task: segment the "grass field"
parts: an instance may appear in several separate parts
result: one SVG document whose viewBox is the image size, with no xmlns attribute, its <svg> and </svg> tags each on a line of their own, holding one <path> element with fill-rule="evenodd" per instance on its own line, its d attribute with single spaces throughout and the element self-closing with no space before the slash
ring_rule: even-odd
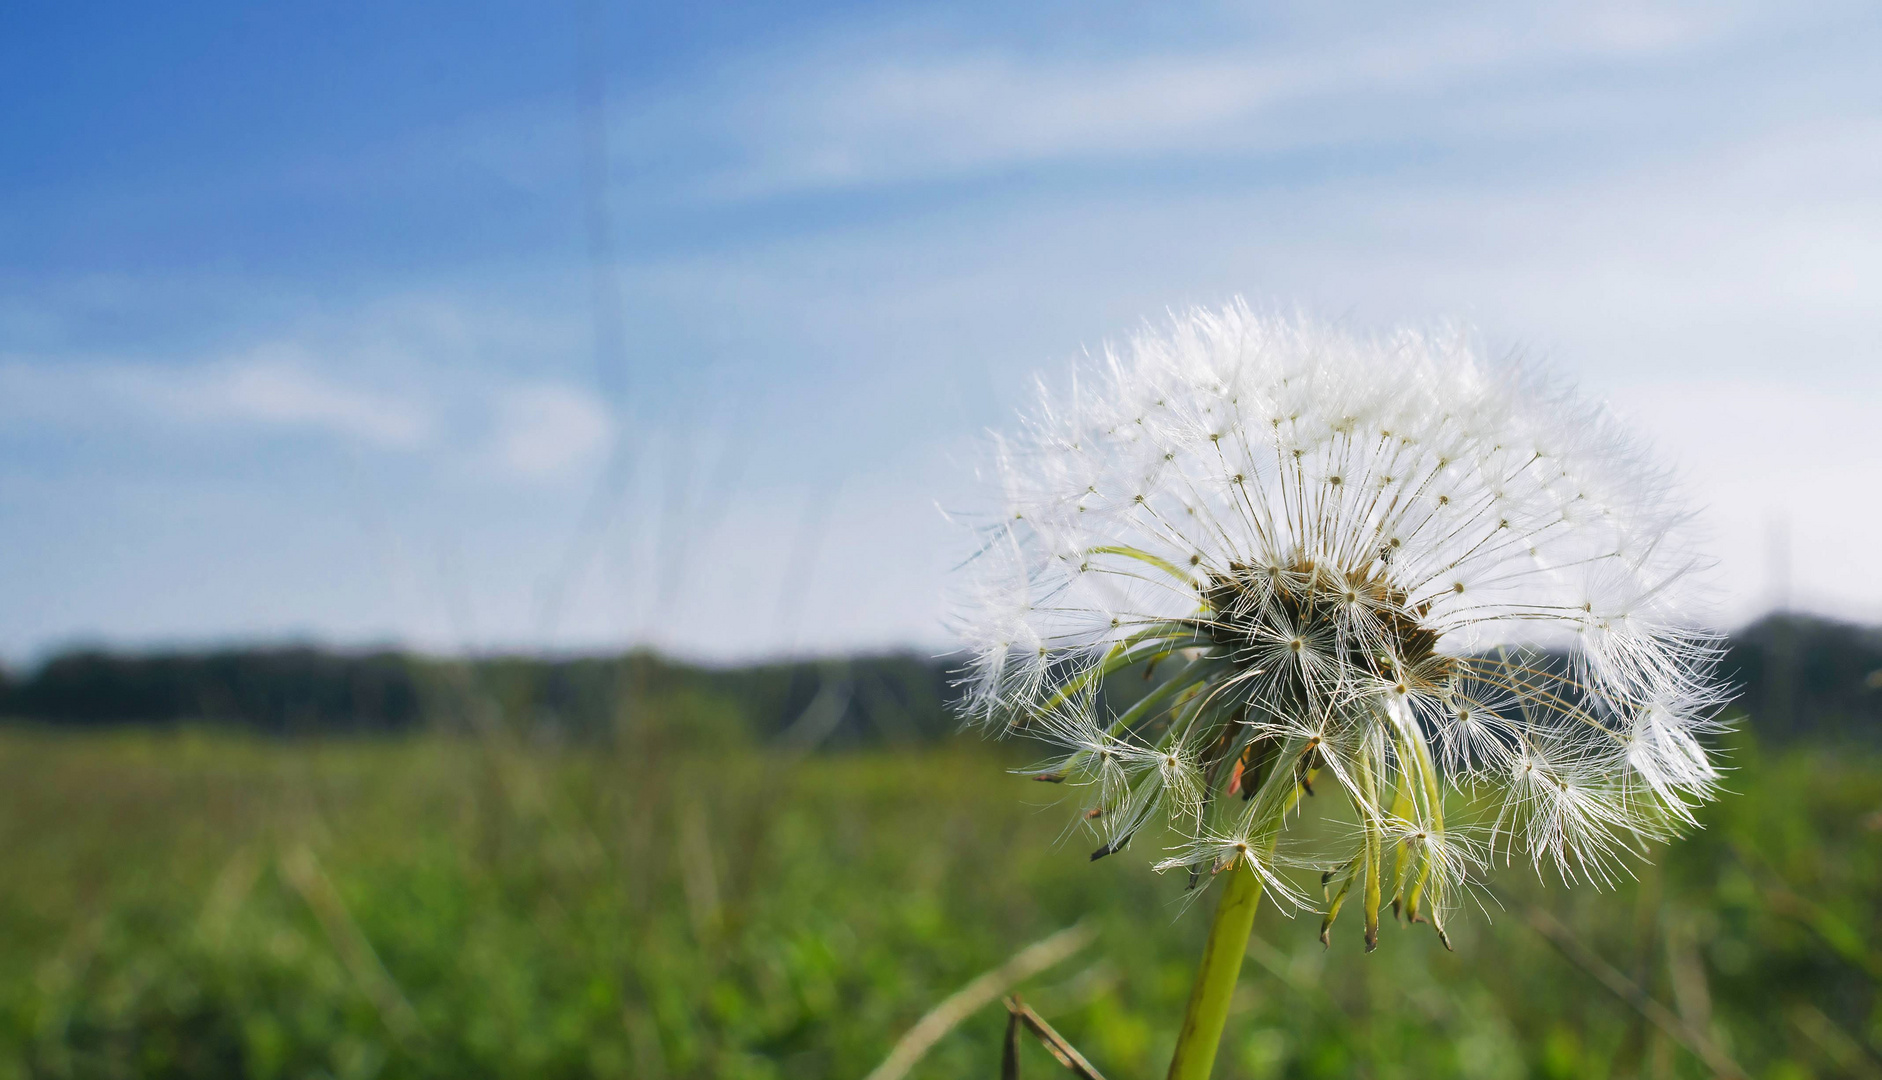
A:
<svg viewBox="0 0 1882 1080">
<path fill-rule="evenodd" d="M 1152 841 L 1093 865 L 1083 843 L 1059 842 L 1068 811 L 1046 804 L 1053 791 L 1006 774 L 999 750 L 970 742 L 927 751 L 779 758 L 751 751 L 635 762 L 594 751 L 523 750 L 448 738 L 320 744 L 267 742 L 214 734 L 73 736 L 14 729 L 0 740 L 0 1070 L 17 1076 L 414 1076 L 861 1077 L 929 1006 L 1032 941 L 1085 918 L 1099 930 L 1095 944 L 1019 988 L 1022 995 L 1113 1078 L 1161 1076 L 1207 917 L 1184 906 L 1181 880 L 1147 870 Z M 1263 909 L 1216 1075 L 1243 1077 L 1694 1077 L 1714 1074 L 1685 1044 L 1704 1043 L 1757 1077 L 1882 1076 L 1882 758 L 1817 749 L 1765 756 L 1740 746 L 1728 796 L 1706 814 L 1706 829 L 1612 892 L 1544 886 L 1520 867 L 1493 876 L 1489 913 L 1459 912 L 1447 954 L 1426 927 L 1388 929 L 1379 952 L 1364 956 L 1352 925 L 1321 950 L 1316 920 Z M 997 1076 L 1004 1012 L 994 1005 L 939 1042 L 913 1076 Z M 1062 1075 L 1041 1050 L 1028 1048 L 1026 1075 Z M 1534 928 L 1538 908 L 1561 922 L 1555 941 Z"/>
</svg>

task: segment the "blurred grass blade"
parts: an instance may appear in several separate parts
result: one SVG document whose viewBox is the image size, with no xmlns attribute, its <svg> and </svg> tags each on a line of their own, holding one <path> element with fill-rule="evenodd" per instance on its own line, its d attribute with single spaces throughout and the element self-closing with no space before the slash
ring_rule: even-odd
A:
<svg viewBox="0 0 1882 1080">
<path fill-rule="evenodd" d="M 776 739 L 778 747 L 787 752 L 801 754 L 815 749 L 836 732 L 849 709 L 854 692 L 854 683 L 849 674 L 847 663 L 840 661 L 830 665 L 830 670 L 819 672 L 820 685 L 816 695 L 804 710 Z"/>
<path fill-rule="evenodd" d="M 1003 1043 L 1001 1073 L 1001 1080 L 1019 1080 L 1018 1051 L 1019 1041 L 1018 1037 L 1020 1022 L 1017 1011 L 1010 1011 Z"/>
<path fill-rule="evenodd" d="M 1016 997 L 1007 997 L 1004 1003 L 1009 1012 L 1009 1056 L 1003 1059 L 1003 1079 L 1006 1075 L 1007 1061 L 1011 1060 L 1012 1080 L 1017 1080 L 1017 1061 L 1016 1032 L 1012 1025 L 1013 1020 L 1022 1023 L 1033 1033 L 1060 1064 L 1085 1080 L 1104 1080 L 1101 1074 L 1067 1041 L 1040 1016 Z"/>
<path fill-rule="evenodd" d="M 1812 932 L 1836 954 L 1874 979 L 1882 980 L 1882 957 L 1870 948 L 1862 932 L 1849 922 L 1828 909 L 1794 890 L 1767 857 L 1744 841 L 1732 841 L 1731 849 L 1746 867 L 1761 890 L 1770 909 L 1796 921 Z"/>
<path fill-rule="evenodd" d="M 305 844 L 296 846 L 279 860 L 281 876 L 306 901 L 345 967 L 380 1016 L 388 1031 L 407 1048 L 423 1040 L 423 1032 L 416 1013 L 346 908 L 344 903 L 312 852 Z"/>
<path fill-rule="evenodd" d="M 1595 954 L 1555 917 L 1541 908 L 1530 908 L 1529 923 L 1574 964 L 1596 979 L 1665 1033 L 1696 1056 L 1718 1076 L 1730 1080 L 1747 1080 L 1747 1073 L 1706 1035 L 1646 993 L 1638 984 Z"/>
<path fill-rule="evenodd" d="M 899 1080 L 937 1042 L 967 1017 L 1000 997 L 1014 985 L 1057 964 L 1090 944 L 1096 937 L 1096 929 L 1083 921 L 1057 932 L 1021 950 L 999 967 L 979 975 L 927 1013 L 897 1042 L 883 1062 L 869 1074 L 866 1080 Z"/>
<path fill-rule="evenodd" d="M 1848 1075 L 1869 1080 L 1882 1080 L 1882 1064 L 1857 1040 L 1814 1004 L 1803 1003 L 1791 1010 L 1790 1017 L 1799 1030 L 1828 1057 L 1835 1067 Z"/>
</svg>

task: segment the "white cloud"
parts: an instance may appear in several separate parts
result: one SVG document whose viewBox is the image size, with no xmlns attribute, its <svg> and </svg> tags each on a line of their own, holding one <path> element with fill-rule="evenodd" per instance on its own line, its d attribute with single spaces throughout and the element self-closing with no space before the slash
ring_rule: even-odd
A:
<svg viewBox="0 0 1882 1080">
<path fill-rule="evenodd" d="M 202 378 L 152 390 L 182 415 L 211 420 L 229 420 L 271 426 L 314 429 L 384 448 L 410 449 L 426 443 L 432 433 L 433 421 L 424 409 L 413 402 L 337 383 L 320 375 L 302 361 L 272 354 L 266 354 L 220 367 Z"/>
<path fill-rule="evenodd" d="M 592 396 L 566 386 L 545 384 L 505 389 L 496 399 L 496 421 L 492 444 L 495 460 L 503 470 L 517 477 L 536 479 L 556 477 L 594 462 L 609 446 L 613 433 L 613 423 L 606 407 Z"/>
<path fill-rule="evenodd" d="M 0 412 L 14 420 L 61 427 L 122 429 L 126 421 L 190 426 L 304 430 L 387 449 L 412 450 L 426 445 L 434 435 L 434 420 L 426 406 L 408 398 L 342 383 L 318 372 L 311 358 L 276 346 L 234 360 L 182 365 L 101 360 L 17 361 L 0 364 Z"/>
<path fill-rule="evenodd" d="M 732 200 L 797 191 L 983 175 L 1041 162 L 1287 150 L 1366 137 L 1401 141 L 1463 109 L 1480 115 L 1485 94 L 1516 93 L 1540 71 L 1598 64 L 1643 65 L 1744 28 L 1747 18 L 1725 6 L 1609 4 L 1504 11 L 1418 9 L 1413 17 L 1382 11 L 1306 24 L 1253 26 L 1217 35 L 1205 48 L 1118 53 L 1119 42 L 1081 56 L 1068 49 L 1050 58 L 997 43 L 916 49 L 845 37 L 762 63 L 742 62 L 712 87 L 689 86 L 683 96 L 645 107 L 624 145 L 659 145 L 702 137 L 733 159 L 708 177 L 687 176 L 689 190 Z"/>
</svg>

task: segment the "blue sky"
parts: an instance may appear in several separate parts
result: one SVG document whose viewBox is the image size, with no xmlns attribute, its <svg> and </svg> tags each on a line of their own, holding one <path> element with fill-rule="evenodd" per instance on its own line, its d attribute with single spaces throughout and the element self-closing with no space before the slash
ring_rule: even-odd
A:
<svg viewBox="0 0 1882 1080">
<path fill-rule="evenodd" d="M 1355 5 L 636 4 L 9 5 L 0 18 L 0 655 L 19 662 L 76 642 L 142 645 L 285 638 L 452 649 L 613 647 L 633 640 L 710 658 L 944 643 L 939 592 L 962 539 L 935 508 L 970 505 L 977 440 L 1021 404 L 1031 379 L 1173 307 L 1243 296 L 1374 326 L 1462 317 L 1501 347 L 1545 359 L 1633 418 L 1686 474 L 1721 556 L 1719 621 L 1743 621 L 1787 593 L 1799 607 L 1882 620 L 1882 579 L 1874 570 L 1882 408 L 1882 14 L 1871 4 Z"/>
</svg>

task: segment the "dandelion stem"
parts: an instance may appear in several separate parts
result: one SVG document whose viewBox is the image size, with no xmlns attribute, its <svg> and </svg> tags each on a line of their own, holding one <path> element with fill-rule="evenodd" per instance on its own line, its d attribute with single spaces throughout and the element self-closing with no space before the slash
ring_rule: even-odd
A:
<svg viewBox="0 0 1882 1080">
<path fill-rule="evenodd" d="M 1244 859 L 1239 859 L 1224 873 L 1228 879 L 1213 920 L 1168 1073 L 1169 1080 L 1206 1080 L 1211 1071 L 1261 895 L 1261 880 Z"/>
</svg>

